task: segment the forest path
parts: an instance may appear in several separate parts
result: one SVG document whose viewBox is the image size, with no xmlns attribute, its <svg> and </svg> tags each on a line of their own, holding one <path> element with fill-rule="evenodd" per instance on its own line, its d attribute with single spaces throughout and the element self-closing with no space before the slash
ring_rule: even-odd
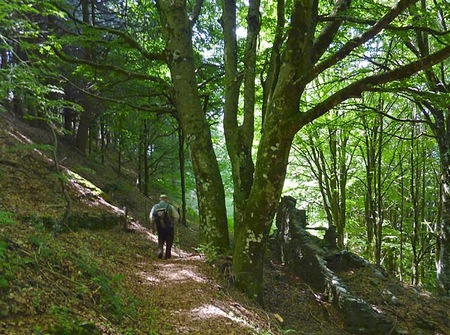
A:
<svg viewBox="0 0 450 335">
<path fill-rule="evenodd" d="M 314 291 L 300 278 L 287 271 L 283 265 L 268 261 L 265 271 L 264 286 L 264 309 L 248 300 L 220 276 L 218 271 L 205 257 L 193 251 L 197 245 L 198 223 L 188 222 L 188 227 L 180 225 L 172 260 L 161 260 L 156 257 L 157 237 L 149 232 L 145 223 L 150 203 L 156 198 L 142 196 L 132 182 L 134 174 L 129 176 L 130 184 L 126 187 L 109 165 L 101 165 L 85 158 L 71 148 L 60 145 L 61 162 L 65 167 L 82 175 L 85 179 L 71 177 L 68 187 L 72 200 L 72 219 L 75 229 L 66 231 L 54 238 L 49 229 L 62 215 L 66 206 L 54 165 L 48 157 L 49 151 L 36 143 L 52 144 L 48 134 L 0 114 L 0 220 L 0 264 L 8 273 L 2 279 L 0 267 L 0 334 L 17 335 L 42 334 L 162 335 L 177 334 L 241 334 L 278 335 L 282 334 L 309 335 L 347 335 L 342 317 L 323 293 Z M 394 306 L 386 305 L 380 293 L 383 289 L 371 275 L 353 269 L 340 274 L 356 295 L 389 313 L 395 324 L 402 326 L 399 334 L 424 335 L 439 335 L 450 334 L 450 299 L 441 297 L 436 297 L 412 287 L 402 290 L 397 282 L 388 283 L 402 304 Z M 123 203 L 131 204 L 134 219 L 129 230 L 124 230 L 121 223 L 124 217 Z M 93 326 L 101 332 L 80 332 L 87 326 Z M 11 213 L 17 222 L 12 224 L 7 213 Z M 99 196 L 99 190 L 111 192 Z"/>
<path fill-rule="evenodd" d="M 157 259 L 156 255 L 157 237 L 141 226 L 135 224 L 134 228 L 137 234 L 143 236 L 149 241 L 149 248 L 144 255 L 136 254 L 136 260 L 129 266 L 131 271 L 127 271 L 130 276 L 125 285 L 131 285 L 130 290 L 140 299 L 148 302 L 153 309 L 150 322 L 158 329 L 157 334 L 259 334 L 270 330 L 270 334 L 278 334 L 278 327 L 274 324 L 269 323 L 275 319 L 249 303 L 246 307 L 235 300 L 218 282 L 217 274 L 206 261 L 205 257 L 199 254 L 186 252 L 174 245 L 171 259 Z M 261 324 L 265 326 L 265 330 L 261 328 Z"/>
<path fill-rule="evenodd" d="M 17 335 L 42 334 L 86 334 L 84 327 L 95 327 L 90 334 L 116 335 L 125 334 L 141 335 L 206 334 L 281 334 L 274 315 L 266 312 L 237 292 L 227 283 L 220 284 L 218 272 L 199 253 L 183 251 L 177 237 L 172 259 L 163 260 L 156 258 L 157 236 L 150 233 L 144 222 L 149 200 L 131 186 L 115 202 L 110 195 L 104 197 L 98 191 L 120 183 L 112 178 L 115 173 L 86 159 L 81 155 L 60 144 L 61 168 L 70 175 L 66 186 L 72 200 L 71 213 L 72 227 L 52 238 L 50 231 L 55 221 L 62 217 L 66 206 L 59 181 L 54 175 L 54 165 L 44 150 L 34 143 L 52 143 L 48 134 L 38 129 L 31 128 L 8 115 L 2 114 L 0 118 L 0 184 L 2 191 L 0 195 L 0 213 L 13 213 L 18 223 L 12 224 L 0 223 L 0 267 L 5 264 L 13 269 L 0 289 L 0 334 Z M 194 250 L 196 232 L 193 225 L 188 228 L 183 226 L 176 228 L 185 250 Z M 130 229 L 123 230 L 124 209 L 120 205 L 122 200 L 134 204 L 135 210 L 132 215 L 140 215 L 141 219 L 130 219 Z M 90 174 L 87 180 L 72 171 Z M 100 169 L 96 172 L 90 166 Z"/>
</svg>

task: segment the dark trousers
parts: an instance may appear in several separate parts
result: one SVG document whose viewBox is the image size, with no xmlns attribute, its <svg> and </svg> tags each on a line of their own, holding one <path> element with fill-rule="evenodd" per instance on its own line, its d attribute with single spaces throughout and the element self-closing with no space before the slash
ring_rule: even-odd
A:
<svg viewBox="0 0 450 335">
<path fill-rule="evenodd" d="M 164 243 L 166 248 L 165 251 L 165 257 L 166 259 L 171 258 L 171 249 L 173 244 L 174 238 L 174 227 L 159 227 L 157 224 L 158 242 L 158 258 L 162 258 L 164 245 Z"/>
</svg>

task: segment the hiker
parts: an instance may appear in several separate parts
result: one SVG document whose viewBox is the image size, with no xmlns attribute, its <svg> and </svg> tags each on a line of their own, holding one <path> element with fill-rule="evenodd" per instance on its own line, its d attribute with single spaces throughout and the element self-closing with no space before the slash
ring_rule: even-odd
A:
<svg viewBox="0 0 450 335">
<path fill-rule="evenodd" d="M 160 197 L 160 202 L 152 207 L 149 217 L 150 218 L 151 230 L 153 233 L 155 230 L 155 224 L 158 237 L 158 258 L 163 258 L 163 248 L 165 243 L 165 259 L 171 258 L 171 250 L 174 239 L 174 223 L 179 220 L 179 214 L 175 207 L 169 204 L 169 197 L 163 193 Z"/>
</svg>

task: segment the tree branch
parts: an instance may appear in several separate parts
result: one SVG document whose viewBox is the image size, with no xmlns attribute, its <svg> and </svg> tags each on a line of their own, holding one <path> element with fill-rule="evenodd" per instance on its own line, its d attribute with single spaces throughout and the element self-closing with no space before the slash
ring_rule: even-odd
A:
<svg viewBox="0 0 450 335">
<path fill-rule="evenodd" d="M 447 35 L 450 31 L 448 30 L 441 30 L 443 31 L 432 29 L 431 27 L 417 26 L 410 25 L 400 26 L 391 25 L 389 24 L 383 29 L 391 31 L 406 31 L 417 30 L 428 33 L 434 36 L 443 36 Z M 354 18 L 356 17 L 342 16 L 337 17 L 331 16 L 321 17 L 319 21 L 323 22 L 334 21 L 343 21 L 366 25 L 373 26 L 378 22 L 373 20 Z"/>
<path fill-rule="evenodd" d="M 55 4 L 59 10 L 65 13 L 72 20 L 82 26 L 87 27 L 90 29 L 107 32 L 113 35 L 119 36 L 121 38 L 131 47 L 139 51 L 146 59 L 151 60 L 155 60 L 162 61 L 166 62 L 166 56 L 162 53 L 151 53 L 144 49 L 140 43 L 139 43 L 130 35 L 127 32 L 112 28 L 103 26 L 95 26 L 83 21 L 78 19 L 73 15 L 65 8 L 59 4 Z"/>
<path fill-rule="evenodd" d="M 317 62 L 330 45 L 343 21 L 343 16 L 342 14 L 346 13 L 350 6 L 352 0 L 338 0 L 335 4 L 331 16 L 336 19 L 329 21 L 320 34 L 314 43 L 312 55 L 313 58 L 311 62 L 313 65 Z"/>
<path fill-rule="evenodd" d="M 418 72 L 441 62 L 450 56 L 450 46 L 447 46 L 442 49 L 428 56 L 396 69 L 377 75 L 370 76 L 357 81 L 338 91 L 305 113 L 297 115 L 297 118 L 303 125 L 314 120 L 321 116 L 342 102 L 351 98 L 359 98 L 363 92 L 371 90 L 378 85 L 380 85 L 409 77 Z"/>
<path fill-rule="evenodd" d="M 375 36 L 391 22 L 410 5 L 418 1 L 419 0 L 400 0 L 397 5 L 388 13 L 373 25 L 373 27 L 361 35 L 350 40 L 337 52 L 313 68 L 311 72 L 307 76 L 304 84 L 309 83 L 321 73 L 349 55 L 352 51 Z"/>
<path fill-rule="evenodd" d="M 70 56 L 65 53 L 52 44 L 50 45 L 52 49 L 59 58 L 64 61 L 69 63 L 73 63 L 82 65 L 86 65 L 100 70 L 107 71 L 112 71 L 130 78 L 145 80 L 151 81 L 161 85 L 166 90 L 172 87 L 164 80 L 158 77 L 136 72 L 128 71 L 122 68 L 113 65 L 105 64 L 101 64 L 84 59 L 80 59 L 75 57 Z"/>
<path fill-rule="evenodd" d="M 191 14 L 189 16 L 190 26 L 191 24 L 191 29 L 194 27 L 197 21 L 200 14 L 203 3 L 203 0 L 196 0 L 195 3 L 194 7 Z"/>
<path fill-rule="evenodd" d="M 120 37 L 131 47 L 139 51 L 146 59 L 150 60 L 154 60 L 166 62 L 166 56 L 162 53 L 153 53 L 149 52 L 143 48 L 141 44 L 136 41 L 133 37 L 126 33 L 126 32 L 111 28 L 102 26 L 95 26 L 89 25 L 89 27 L 96 30 L 105 31 L 111 34 L 116 35 Z"/>
<path fill-rule="evenodd" d="M 125 100 L 117 99 L 101 96 L 84 89 L 70 81 L 68 78 L 63 77 L 64 81 L 65 81 L 80 91 L 87 95 L 96 99 L 108 102 L 126 106 L 130 107 L 135 110 L 138 110 L 152 113 L 161 114 L 166 114 L 168 113 L 172 115 L 178 120 L 177 112 L 175 108 L 168 105 L 164 105 L 159 106 L 155 105 L 154 106 L 148 105 L 137 105 L 129 102 Z"/>
</svg>

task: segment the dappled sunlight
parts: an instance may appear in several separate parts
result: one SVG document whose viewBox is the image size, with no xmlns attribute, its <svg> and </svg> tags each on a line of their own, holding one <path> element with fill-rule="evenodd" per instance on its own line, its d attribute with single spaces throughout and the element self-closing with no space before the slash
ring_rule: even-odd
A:
<svg viewBox="0 0 450 335">
<path fill-rule="evenodd" d="M 101 206 L 105 207 L 111 212 L 119 216 L 124 216 L 124 210 L 111 204 L 103 198 L 103 191 L 83 177 L 62 165 L 59 165 L 60 170 L 66 174 L 67 174 L 70 183 L 80 199 L 88 206 L 93 207 Z M 48 163 L 52 165 L 56 163 L 42 151 L 42 147 L 37 146 L 30 138 L 19 132 L 7 131 L 7 134 L 16 140 L 16 141 L 25 145 L 35 146 L 37 147 L 31 147 L 31 151 L 39 155 L 39 157 Z M 51 149 L 52 145 L 48 145 L 45 149 Z M 63 163 L 64 159 L 57 163 Z"/>
<path fill-rule="evenodd" d="M 194 281 L 200 283 L 206 282 L 206 279 L 198 275 L 196 271 L 196 267 L 192 266 L 188 266 L 180 267 L 179 265 L 171 263 L 166 263 L 162 261 L 162 262 L 156 265 L 155 271 L 151 273 L 145 272 L 141 272 L 141 276 L 148 282 L 152 283 L 169 282 L 176 282 L 178 283 L 183 282 Z"/>
<path fill-rule="evenodd" d="M 21 143 L 24 143 L 24 145 L 36 146 L 36 144 L 28 137 L 19 132 L 15 132 L 7 131 L 7 134 L 14 138 L 16 140 Z M 31 151 L 38 154 L 42 159 L 48 163 L 54 164 L 53 160 L 48 157 L 40 150 L 36 147 L 30 147 Z"/>
<path fill-rule="evenodd" d="M 232 314 L 226 312 L 220 308 L 214 305 L 208 304 L 206 304 L 192 310 L 191 312 L 193 316 L 200 319 L 209 318 L 220 317 L 224 317 L 229 318 L 235 321 L 241 322 L 242 320 L 238 318 Z"/>
<path fill-rule="evenodd" d="M 201 256 L 200 255 L 191 253 L 183 250 L 176 244 L 174 244 L 172 248 L 172 257 L 171 262 L 176 262 L 182 260 L 180 259 L 187 260 L 200 260 Z M 155 234 L 149 232 L 145 227 L 138 223 L 134 222 L 131 223 L 131 228 L 138 231 L 145 233 L 148 239 L 156 244 L 158 243 L 158 236 Z"/>
<path fill-rule="evenodd" d="M 7 134 L 14 138 L 19 142 L 31 144 L 33 144 L 33 142 L 29 138 L 24 135 L 20 133 L 16 133 L 11 131 L 7 131 Z"/>
<path fill-rule="evenodd" d="M 70 170 L 66 169 L 66 172 L 70 178 L 70 183 L 77 193 L 80 199 L 85 201 L 82 201 L 89 206 L 98 206 L 100 205 L 105 207 L 115 214 L 119 216 L 123 216 L 126 212 L 124 210 L 111 204 L 107 201 L 101 196 L 101 190 L 91 183 L 86 180 L 82 177 Z"/>
<path fill-rule="evenodd" d="M 202 306 L 195 308 L 191 310 L 191 317 L 197 320 L 213 319 L 224 318 L 228 319 L 233 322 L 241 325 L 247 328 L 251 328 L 255 329 L 252 324 L 245 320 L 242 316 L 248 313 L 250 314 L 252 313 L 239 304 L 231 305 L 226 306 L 228 310 L 225 309 L 213 304 L 203 304 Z"/>
</svg>

